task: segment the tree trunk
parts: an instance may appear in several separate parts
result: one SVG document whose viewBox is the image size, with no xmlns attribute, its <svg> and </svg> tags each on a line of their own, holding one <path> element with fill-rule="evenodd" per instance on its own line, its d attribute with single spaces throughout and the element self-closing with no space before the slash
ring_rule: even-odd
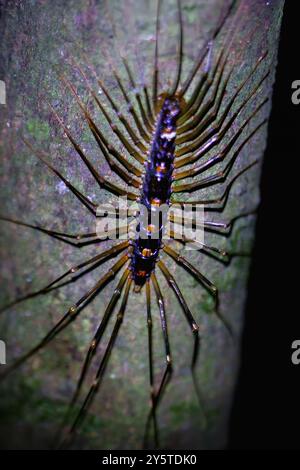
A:
<svg viewBox="0 0 300 470">
<path fill-rule="evenodd" d="M 94 218 L 64 185 L 21 141 L 23 135 L 37 149 L 45 152 L 47 160 L 88 197 L 100 203 L 112 201 L 114 197 L 104 190 L 100 190 L 64 136 L 46 101 L 50 101 L 99 171 L 113 181 L 119 180 L 109 169 L 82 117 L 77 101 L 59 77 L 62 73 L 74 84 L 83 100 L 92 106 L 84 80 L 71 64 L 70 58 L 92 64 L 122 109 L 126 111 L 108 62 L 115 65 L 130 91 L 126 72 L 120 61 L 119 51 L 128 57 L 137 83 L 151 83 L 155 32 L 155 2 L 126 0 L 122 1 L 70 0 L 64 2 L 38 0 L 34 2 L 8 1 L 3 9 L 0 22 L 2 42 L 0 78 L 6 83 L 6 106 L 0 104 L 1 118 L 1 214 L 55 230 L 78 234 L 95 230 Z M 165 300 L 173 359 L 174 371 L 158 410 L 161 448 L 201 449 L 222 448 L 226 445 L 228 419 L 239 362 L 239 340 L 241 335 L 250 259 L 246 256 L 233 257 L 229 267 L 199 251 L 181 251 L 197 268 L 218 287 L 220 294 L 220 311 L 233 328 L 234 340 L 214 313 L 213 299 L 191 276 L 174 262 L 167 262 L 201 328 L 201 349 L 196 371 L 197 382 L 201 388 L 202 413 L 199 406 L 190 370 L 193 339 L 179 304 L 164 280 L 159 277 Z M 89 344 L 115 286 L 115 280 L 103 290 L 66 331 L 1 385 L 1 447 L 6 448 L 49 448 L 55 432 L 65 413 Z M 81 448 L 137 449 L 141 446 L 149 404 L 148 352 L 145 295 L 141 292 L 130 297 L 124 321 L 102 384 L 76 445 Z M 267 48 L 268 55 L 255 75 L 245 86 L 235 102 L 234 109 L 238 108 L 270 67 L 270 74 L 234 123 L 228 135 L 232 135 L 266 96 L 269 100 L 250 122 L 243 134 L 248 135 L 270 112 L 283 0 L 244 0 L 236 40 L 232 43 L 228 67 L 237 61 L 220 113 L 225 110 L 225 104 Z M 44 286 L 69 268 L 109 247 L 112 243 L 76 249 L 37 231 L 3 222 L 1 232 L 2 280 L 1 305 Z M 115 260 L 111 260 L 77 281 L 63 288 L 19 304 L 1 314 L 1 339 L 7 344 L 7 365 L 35 345 L 78 298 L 83 295 Z M 267 136 L 265 124 L 244 147 L 230 173 L 229 179 L 258 158 L 259 163 L 234 182 L 224 213 L 206 215 L 225 221 L 255 209 L 259 202 L 259 182 L 261 165 Z M 183 0 L 185 58 L 183 77 L 192 66 L 205 39 L 216 24 L 225 1 Z M 165 88 L 176 67 L 174 59 L 178 31 L 175 0 L 162 1 L 160 46 L 161 89 Z M 207 234 L 206 243 L 232 252 L 249 253 L 254 240 L 255 214 L 237 219 L 230 237 Z M 165 362 L 159 315 L 153 296 L 155 380 L 158 385 Z M 215 197 L 225 189 L 225 183 L 188 196 L 191 199 Z M 94 106 L 94 115 L 111 142 L 120 147 L 100 112 Z M 226 33 L 213 45 L 213 57 L 218 52 Z M 102 354 L 113 324 L 112 319 L 100 349 Z M 95 78 L 91 72 L 88 77 L 103 101 Z M 182 250 L 182 244 L 178 242 L 175 249 Z M 223 149 L 225 138 L 217 148 Z"/>
</svg>

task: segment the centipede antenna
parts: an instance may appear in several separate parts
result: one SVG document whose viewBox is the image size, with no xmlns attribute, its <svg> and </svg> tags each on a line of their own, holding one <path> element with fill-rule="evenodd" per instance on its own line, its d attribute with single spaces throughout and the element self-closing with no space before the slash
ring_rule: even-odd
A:
<svg viewBox="0 0 300 470">
<path fill-rule="evenodd" d="M 179 44 L 177 56 L 177 71 L 175 81 L 170 93 L 172 97 L 176 94 L 180 81 L 182 69 L 183 51 L 183 24 L 182 13 L 181 0 L 177 0 L 178 17 L 179 31 Z"/>
</svg>

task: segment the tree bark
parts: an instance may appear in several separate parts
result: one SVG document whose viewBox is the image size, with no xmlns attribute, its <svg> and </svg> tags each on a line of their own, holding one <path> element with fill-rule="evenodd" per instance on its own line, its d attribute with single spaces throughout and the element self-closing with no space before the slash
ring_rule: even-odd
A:
<svg viewBox="0 0 300 470">
<path fill-rule="evenodd" d="M 33 154 L 23 143 L 19 136 L 24 135 L 36 149 L 46 152 L 49 161 L 83 193 L 99 203 L 113 201 L 113 196 L 98 187 L 62 133 L 47 104 L 49 100 L 99 170 L 114 182 L 119 180 L 109 169 L 82 118 L 74 97 L 58 77 L 62 73 L 70 79 L 86 103 L 89 96 L 83 80 L 70 65 L 70 55 L 82 62 L 83 52 L 124 110 L 109 64 L 109 55 L 130 90 L 118 51 L 128 57 L 138 84 L 151 83 L 155 24 L 155 1 L 109 1 L 84 0 L 50 1 L 38 0 L 34 2 L 8 1 L 3 8 L 0 23 L 2 41 L 0 78 L 6 82 L 7 104 L 1 106 L 1 214 L 56 230 L 80 233 L 94 230 L 95 220 L 67 189 Z M 220 310 L 235 332 L 233 340 L 213 312 L 213 299 L 200 285 L 174 262 L 168 264 L 201 328 L 202 345 L 196 373 L 201 390 L 206 419 L 200 411 L 189 367 L 193 346 L 192 336 L 175 297 L 161 278 L 165 299 L 174 367 L 174 373 L 158 411 L 162 448 L 200 449 L 223 448 L 226 444 L 228 419 L 239 362 L 239 342 L 242 331 L 250 258 L 236 256 L 228 267 L 198 251 L 185 251 L 184 255 L 220 290 Z M 1 384 L 1 447 L 6 448 L 49 448 L 54 434 L 66 410 L 89 344 L 115 286 L 114 281 L 104 289 L 69 328 L 41 353 Z M 101 387 L 77 444 L 79 448 L 140 449 L 149 405 L 149 391 L 145 294 L 130 297 L 123 324 Z M 238 61 L 226 94 L 229 98 L 254 66 L 258 58 L 268 48 L 268 55 L 259 71 L 238 96 L 235 109 L 243 102 L 265 71 L 270 67 L 270 74 L 231 129 L 235 131 L 265 97 L 270 99 L 247 127 L 245 136 L 270 114 L 283 0 L 244 0 L 243 13 L 229 59 L 229 65 Z M 39 289 L 70 267 L 96 254 L 110 243 L 78 250 L 38 232 L 8 223 L 1 223 L 2 305 L 24 293 Z M 108 268 L 112 262 L 102 265 L 93 273 L 64 288 L 15 306 L 1 315 L 1 339 L 6 342 L 8 364 L 37 343 L 63 314 Z M 225 211 L 215 216 L 215 220 L 226 220 L 256 208 L 259 202 L 259 185 L 261 165 L 267 137 L 267 126 L 263 126 L 244 148 L 230 173 L 230 177 L 255 160 L 260 161 L 233 185 Z M 224 1 L 183 0 L 185 58 L 183 73 L 188 73 L 205 39 L 216 23 Z M 176 68 L 174 57 L 178 30 L 175 1 L 163 1 L 160 48 L 161 86 L 165 87 Z M 251 252 L 255 230 L 255 214 L 236 221 L 231 237 L 207 236 L 207 243 L 234 252 Z M 157 384 L 164 365 L 164 351 L 158 312 L 153 300 L 155 376 Z M 94 107 L 94 114 L 111 141 L 118 144 L 100 113 Z M 222 193 L 225 185 L 207 189 L 206 194 L 212 197 Z M 217 40 L 213 47 L 214 53 L 219 50 L 223 40 Z M 99 88 L 91 72 L 89 78 L 98 92 Z M 252 30 L 256 31 L 247 44 L 247 38 Z M 193 198 L 204 194 L 200 191 L 188 197 Z M 106 344 L 113 320 L 105 337 Z"/>
</svg>

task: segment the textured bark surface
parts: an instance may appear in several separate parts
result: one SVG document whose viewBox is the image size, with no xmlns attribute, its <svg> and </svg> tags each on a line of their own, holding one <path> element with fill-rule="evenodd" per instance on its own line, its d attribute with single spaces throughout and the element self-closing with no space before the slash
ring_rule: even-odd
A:
<svg viewBox="0 0 300 470">
<path fill-rule="evenodd" d="M 61 83 L 58 74 L 63 72 L 74 83 L 85 102 L 89 99 L 84 82 L 69 64 L 70 55 L 81 61 L 82 51 L 126 111 L 109 68 L 108 54 L 131 90 L 119 58 L 119 50 L 129 58 L 138 83 L 148 82 L 152 72 L 155 20 L 155 1 L 125 1 L 69 0 L 65 2 L 39 0 L 27 1 L 7 1 L 0 19 L 1 43 L 0 79 L 5 80 L 7 91 L 7 106 L 0 105 L 1 133 L 1 214 L 53 229 L 73 233 L 95 230 L 93 218 L 65 187 L 21 142 L 20 133 L 49 155 L 49 160 L 80 190 L 97 202 L 112 201 L 114 197 L 99 188 L 63 135 L 44 98 L 50 101 L 99 170 L 113 180 L 119 180 L 109 169 L 81 116 L 73 96 Z M 167 262 L 201 327 L 202 347 L 197 367 L 197 378 L 202 390 L 206 424 L 200 411 L 189 368 L 193 344 L 191 334 L 179 305 L 164 280 L 159 277 L 165 298 L 174 366 L 174 374 L 161 403 L 158 414 L 162 448 L 222 448 L 226 442 L 226 431 L 232 395 L 239 363 L 239 346 L 250 258 L 234 258 L 228 267 L 200 252 L 190 250 L 184 254 L 201 272 L 219 287 L 221 312 L 231 324 L 236 338 L 233 342 L 213 311 L 213 302 L 208 293 L 177 265 Z M 90 340 L 114 289 L 115 280 L 103 290 L 72 325 L 47 348 L 1 385 L 1 446 L 5 448 L 49 448 L 53 435 L 65 412 Z M 147 341 L 145 295 L 131 295 L 124 322 L 102 385 L 76 446 L 86 448 L 140 448 L 149 404 Z M 78 250 L 40 233 L 6 223 L 1 223 L 1 305 L 23 294 L 42 287 L 70 267 L 110 246 L 111 242 Z M 238 62 L 228 89 L 229 97 L 253 67 L 261 53 L 268 49 L 269 55 L 259 72 L 238 97 L 236 108 L 250 92 L 264 72 L 270 67 L 270 76 L 236 121 L 229 136 L 267 95 L 269 102 L 253 120 L 244 135 L 269 116 L 275 70 L 283 0 L 244 0 L 242 19 L 229 63 Z M 7 343 L 7 364 L 38 342 L 62 315 L 112 264 L 113 259 L 78 281 L 52 293 L 23 303 L 1 314 L 1 339 Z M 246 146 L 235 163 L 231 176 L 257 158 L 260 163 L 238 180 L 232 189 L 225 211 L 214 218 L 225 220 L 255 208 L 259 202 L 259 176 L 268 131 L 265 125 Z M 216 23 L 223 0 L 183 0 L 186 57 L 184 64 L 184 75 L 193 63 L 206 36 Z M 176 1 L 165 0 L 161 22 L 160 62 L 162 90 L 175 70 L 174 54 L 178 29 L 176 21 Z M 251 251 L 255 227 L 255 215 L 238 220 L 230 238 L 208 235 L 206 242 L 231 251 Z M 164 363 L 164 351 L 158 313 L 153 297 L 155 375 L 158 382 Z M 100 113 L 94 107 L 94 115 L 112 142 L 119 146 Z M 218 185 L 189 197 L 221 194 L 224 186 Z M 112 326 L 111 322 L 100 350 L 102 354 Z M 244 42 L 252 28 L 257 28 L 249 44 Z M 90 72 L 91 82 L 97 91 L 95 79 Z M 181 251 L 182 245 L 176 242 L 176 248 Z M 219 50 L 221 40 L 214 47 Z"/>
</svg>

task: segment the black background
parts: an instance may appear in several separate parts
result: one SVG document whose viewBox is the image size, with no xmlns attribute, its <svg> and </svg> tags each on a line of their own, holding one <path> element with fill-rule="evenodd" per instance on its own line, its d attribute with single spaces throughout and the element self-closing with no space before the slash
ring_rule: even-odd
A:
<svg viewBox="0 0 300 470">
<path fill-rule="evenodd" d="M 269 129 L 268 147 L 266 151 L 261 184 L 262 202 L 259 212 L 246 312 L 246 322 L 243 340 L 242 364 L 231 417 L 229 449 L 300 449 L 300 363 L 297 367 L 291 363 L 291 344 L 296 339 L 300 339 L 300 313 L 299 254 L 300 244 L 298 227 L 300 220 L 299 202 L 300 180 L 298 171 L 300 155 L 300 105 L 296 106 L 291 103 L 291 85 L 294 80 L 300 80 L 300 55 L 297 49 L 300 43 L 300 15 L 297 10 L 300 1 L 286 0 L 281 35 L 277 73 L 273 99 L 273 105 Z"/>
</svg>

